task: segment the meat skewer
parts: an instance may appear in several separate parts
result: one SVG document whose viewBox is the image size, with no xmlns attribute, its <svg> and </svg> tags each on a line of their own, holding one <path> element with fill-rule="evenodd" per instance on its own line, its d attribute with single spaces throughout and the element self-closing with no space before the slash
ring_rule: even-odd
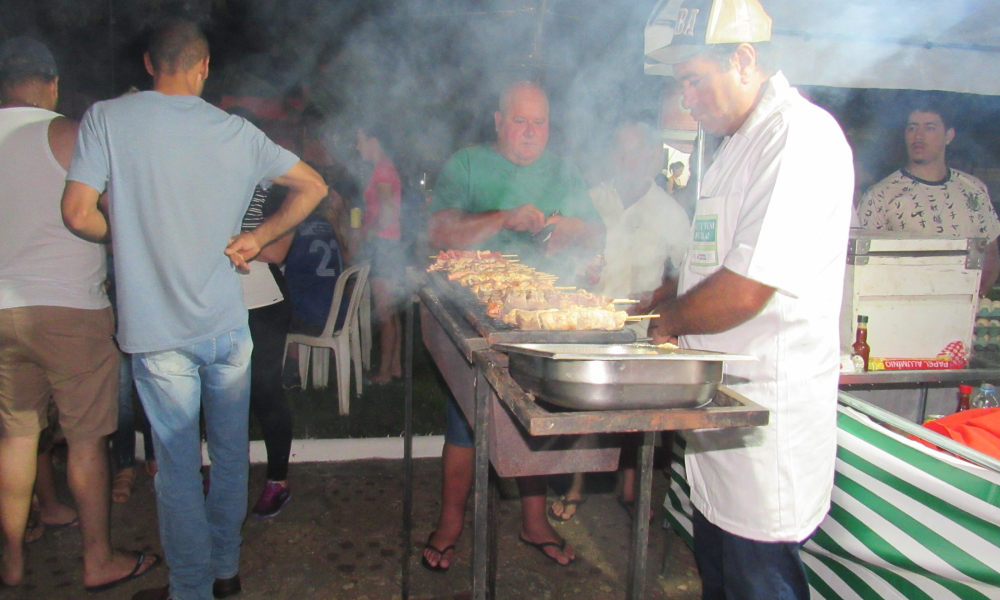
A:
<svg viewBox="0 0 1000 600">
<path fill-rule="evenodd" d="M 611 299 L 571 286 L 553 286 L 557 276 L 536 271 L 495 252 L 446 250 L 438 253 L 428 271 L 444 271 L 448 279 L 466 287 L 487 305 L 487 315 L 526 330 L 620 330 L 628 317 L 625 311 L 616 310 Z"/>
</svg>

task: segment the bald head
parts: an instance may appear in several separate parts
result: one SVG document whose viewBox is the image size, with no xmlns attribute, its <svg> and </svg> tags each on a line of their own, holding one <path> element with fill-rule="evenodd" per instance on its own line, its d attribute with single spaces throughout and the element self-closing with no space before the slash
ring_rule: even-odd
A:
<svg viewBox="0 0 1000 600">
<path fill-rule="evenodd" d="M 154 74 L 170 75 L 188 71 L 210 54 L 206 37 L 194 22 L 181 18 L 168 18 L 157 24 L 153 31 L 148 48 L 148 55 Z"/>
<path fill-rule="evenodd" d="M 513 163 L 522 166 L 530 165 L 540 158 L 546 147 L 549 133 L 549 113 L 548 100 L 544 91 L 537 83 L 522 81 L 507 86 L 500 98 L 499 111 L 495 113 L 495 123 L 497 134 L 496 148 L 499 153 Z"/>
<path fill-rule="evenodd" d="M 548 109 L 548 101 L 546 92 L 538 83 L 529 81 L 518 81 L 506 86 L 500 96 L 498 109 L 500 113 L 507 114 L 510 110 L 512 98 L 518 97 L 524 94 L 532 95 L 544 99 L 545 108 Z"/>
</svg>

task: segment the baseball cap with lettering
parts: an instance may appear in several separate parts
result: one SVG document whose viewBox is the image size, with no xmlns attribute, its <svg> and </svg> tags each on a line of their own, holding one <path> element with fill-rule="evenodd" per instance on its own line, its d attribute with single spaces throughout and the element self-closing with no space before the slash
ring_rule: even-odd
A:
<svg viewBox="0 0 1000 600">
<path fill-rule="evenodd" d="M 683 63 L 708 50 L 709 46 L 717 44 L 752 43 L 770 40 L 772 19 L 766 13 L 758 0 L 661 0 L 652 13 L 647 26 L 647 56 L 655 61 L 667 65 Z M 654 49 L 648 46 L 655 44 Z"/>
<path fill-rule="evenodd" d="M 53 56 L 44 44 L 30 37 L 20 36 L 5 41 L 0 47 L 0 79 L 35 75 L 50 78 L 58 77 L 58 70 Z"/>
</svg>

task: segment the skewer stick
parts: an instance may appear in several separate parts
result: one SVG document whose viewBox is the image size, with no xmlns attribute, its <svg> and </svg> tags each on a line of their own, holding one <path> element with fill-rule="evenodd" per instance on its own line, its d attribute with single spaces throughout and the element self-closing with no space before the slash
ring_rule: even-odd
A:
<svg viewBox="0 0 1000 600">
<path fill-rule="evenodd" d="M 629 299 L 613 299 L 612 302 L 614 304 L 637 304 L 641 302 L 639 300 Z"/>
<path fill-rule="evenodd" d="M 501 254 L 501 257 L 507 258 L 512 257 L 516 257 L 519 255 L 515 254 Z"/>
<path fill-rule="evenodd" d="M 553 286 L 553 289 L 558 290 L 573 290 L 577 288 L 573 286 L 572 286 Z"/>
<path fill-rule="evenodd" d="M 631 316 L 626 317 L 625 321 L 639 321 L 645 319 L 659 318 L 660 314 L 649 314 L 651 315 Z"/>
</svg>

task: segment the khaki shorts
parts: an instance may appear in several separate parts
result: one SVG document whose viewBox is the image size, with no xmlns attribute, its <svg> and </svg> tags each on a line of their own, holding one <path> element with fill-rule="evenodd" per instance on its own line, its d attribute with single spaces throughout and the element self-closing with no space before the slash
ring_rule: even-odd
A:
<svg viewBox="0 0 1000 600">
<path fill-rule="evenodd" d="M 48 425 L 47 408 L 51 397 L 58 408 L 61 426 L 68 441 L 91 439 L 112 433 L 117 427 L 119 372 L 119 353 L 113 341 L 114 318 L 111 308 L 92 310 L 47 306 L 32 306 L 0 310 L 0 436 L 17 437 L 37 434 Z"/>
</svg>

